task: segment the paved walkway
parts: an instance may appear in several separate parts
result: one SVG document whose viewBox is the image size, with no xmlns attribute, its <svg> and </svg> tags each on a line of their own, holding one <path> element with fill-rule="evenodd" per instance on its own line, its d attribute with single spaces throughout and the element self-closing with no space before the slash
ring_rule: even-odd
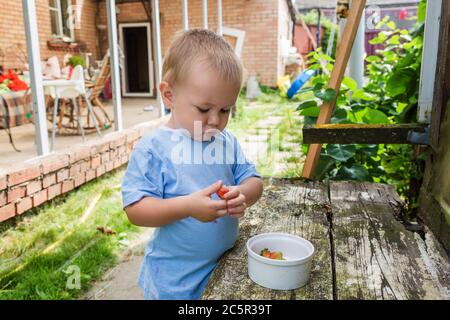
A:
<svg viewBox="0 0 450 320">
<path fill-rule="evenodd" d="M 303 162 L 304 155 L 302 154 L 300 142 L 293 140 L 297 137 L 292 137 L 288 136 L 283 138 L 279 129 L 279 125 L 284 122 L 289 121 L 286 116 L 273 115 L 274 112 L 270 112 L 266 118 L 257 122 L 254 127 L 248 130 L 246 136 L 240 139 L 240 143 L 247 157 L 256 164 L 263 162 L 266 166 L 269 164 L 271 168 L 269 176 L 283 176 L 287 171 L 292 170 L 301 171 Z M 301 116 L 294 116 L 292 121 L 299 121 Z M 297 161 L 289 161 L 290 158 L 296 158 Z"/>
<path fill-rule="evenodd" d="M 105 273 L 101 280 L 96 282 L 93 287 L 81 298 L 87 300 L 143 300 L 142 290 L 138 287 L 137 282 L 138 276 L 143 258 L 145 246 L 147 243 L 154 229 L 143 229 L 143 231 L 130 245 L 125 251 L 116 266 Z"/>
</svg>

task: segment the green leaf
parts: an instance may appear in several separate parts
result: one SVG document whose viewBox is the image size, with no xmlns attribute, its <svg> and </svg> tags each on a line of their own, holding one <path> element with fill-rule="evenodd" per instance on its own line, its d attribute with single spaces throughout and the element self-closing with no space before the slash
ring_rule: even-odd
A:
<svg viewBox="0 0 450 320">
<path fill-rule="evenodd" d="M 315 90 L 314 89 L 314 87 L 307 87 L 300 89 L 297 93 L 297 94 L 301 94 Z"/>
<path fill-rule="evenodd" d="M 389 124 L 390 122 L 388 116 L 382 112 L 378 110 L 370 108 L 366 108 L 362 119 L 365 123 L 370 124 Z"/>
<path fill-rule="evenodd" d="M 331 88 L 327 88 L 326 90 L 317 92 L 315 94 L 316 97 L 324 101 L 325 102 L 329 102 L 335 99 L 336 97 L 336 92 L 335 90 Z"/>
<path fill-rule="evenodd" d="M 303 116 L 316 117 L 318 117 L 320 112 L 320 108 L 317 106 L 315 107 L 306 108 L 301 110 L 300 110 L 299 114 Z"/>
<path fill-rule="evenodd" d="M 315 125 L 317 122 L 317 116 L 305 116 L 304 119 L 304 125 Z"/>
<path fill-rule="evenodd" d="M 386 24 L 389 29 L 394 30 L 396 29 L 396 25 L 394 21 L 390 21 Z"/>
<path fill-rule="evenodd" d="M 326 152 L 329 156 L 338 161 L 344 162 L 348 160 L 354 156 L 356 151 L 356 149 L 355 145 L 340 145 L 328 144 L 326 148 Z"/>
<path fill-rule="evenodd" d="M 384 25 L 386 25 L 390 19 L 390 16 L 388 15 L 386 15 L 376 26 L 377 29 L 381 29 Z"/>
<path fill-rule="evenodd" d="M 317 166 L 315 170 L 315 179 L 320 180 L 334 167 L 336 163 L 334 159 L 328 155 L 323 153 L 322 153 L 317 164 Z"/>
<path fill-rule="evenodd" d="M 298 111 L 309 108 L 313 107 L 317 107 L 318 105 L 316 100 L 308 100 L 303 102 L 298 106 L 296 110 Z"/>
<path fill-rule="evenodd" d="M 364 123 L 363 118 L 366 112 L 366 110 L 364 109 L 356 111 L 349 113 L 350 119 L 355 123 Z"/>
<path fill-rule="evenodd" d="M 333 112 L 331 120 L 331 123 L 343 123 L 348 122 L 346 109 L 342 107 L 337 107 L 339 108 L 335 108 L 335 109 Z"/>
<path fill-rule="evenodd" d="M 412 53 L 408 53 L 407 55 L 401 58 L 398 62 L 396 66 L 396 68 L 400 69 L 408 67 L 412 65 L 417 61 L 417 57 L 416 54 Z"/>
<path fill-rule="evenodd" d="M 359 89 L 355 91 L 354 91 L 352 95 L 352 99 L 356 100 L 373 101 L 376 99 L 375 96 L 369 93 L 365 92 L 365 90 L 363 89 Z"/>
<path fill-rule="evenodd" d="M 399 39 L 399 35 L 395 35 L 393 36 L 388 40 L 388 44 L 393 45 L 399 45 L 400 43 Z"/>
<path fill-rule="evenodd" d="M 312 65 L 308 67 L 308 69 L 313 70 L 320 70 L 322 67 L 322 65 L 318 63 L 316 63 L 312 64 Z"/>
<path fill-rule="evenodd" d="M 378 44 L 382 44 L 386 41 L 388 37 L 387 36 L 384 32 L 380 32 L 377 37 L 376 37 L 369 41 L 369 43 L 373 45 Z"/>
<path fill-rule="evenodd" d="M 366 61 L 370 63 L 379 62 L 381 61 L 381 58 L 379 56 L 373 55 L 372 56 L 368 56 L 366 59 Z"/>
<path fill-rule="evenodd" d="M 303 154 L 307 154 L 309 150 L 309 145 L 305 144 L 302 144 L 302 152 Z"/>
<path fill-rule="evenodd" d="M 370 156 L 376 156 L 378 152 L 379 148 L 379 145 L 375 144 L 371 144 L 365 145 L 358 145 L 356 146 L 358 151 L 362 152 L 367 155 Z"/>
<path fill-rule="evenodd" d="M 355 91 L 357 89 L 358 85 L 356 81 L 350 77 L 346 76 L 343 79 L 342 84 L 343 84 L 349 89 L 352 91 Z"/>
<path fill-rule="evenodd" d="M 393 73 L 393 74 L 388 80 L 386 86 L 387 91 L 392 97 L 396 97 L 403 94 L 407 92 L 410 85 L 415 76 L 415 72 L 410 69 L 403 69 Z"/>
<path fill-rule="evenodd" d="M 361 165 L 357 164 L 354 164 L 350 167 L 344 166 L 340 168 L 337 175 L 340 179 L 344 179 L 344 180 L 348 179 L 352 180 L 363 181 L 368 180 L 369 174 L 369 173 L 365 167 Z"/>
<path fill-rule="evenodd" d="M 426 1 L 422 1 L 419 3 L 418 10 L 418 21 L 419 23 L 424 22 L 426 18 L 426 13 L 427 3 Z"/>
<path fill-rule="evenodd" d="M 316 77 L 311 80 L 311 81 L 314 87 L 314 90 L 321 90 L 325 85 L 326 80 L 322 77 Z"/>
</svg>

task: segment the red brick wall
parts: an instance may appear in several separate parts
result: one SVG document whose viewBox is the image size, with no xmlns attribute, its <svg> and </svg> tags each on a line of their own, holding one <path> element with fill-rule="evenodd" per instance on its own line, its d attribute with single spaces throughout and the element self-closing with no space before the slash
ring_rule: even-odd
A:
<svg viewBox="0 0 450 320">
<path fill-rule="evenodd" d="M 282 74 L 284 70 L 280 41 L 286 37 L 286 26 L 290 18 L 285 0 L 223 0 L 223 26 L 244 30 L 246 32 L 242 60 L 248 74 L 253 75 L 259 75 L 258 79 L 264 84 L 275 87 L 278 76 Z M 7 68 L 23 68 L 23 61 L 26 57 L 17 47 L 26 53 L 26 45 L 21 1 L 15 1 L 13 6 L 9 0 L 0 0 L 0 49 L 7 54 L 0 55 L 0 64 Z M 105 1 L 98 3 L 93 0 L 72 0 L 73 4 L 83 4 L 81 18 L 81 29 L 75 30 L 75 39 L 86 44 L 88 52 L 92 52 L 95 60 L 100 59 L 108 47 L 107 30 L 97 30 L 96 22 L 107 26 Z M 181 0 L 160 0 L 161 20 L 161 38 L 163 55 L 167 48 L 174 33 L 182 28 Z M 62 60 L 67 51 L 47 47 L 47 40 L 52 40 L 48 0 L 36 0 L 36 8 L 38 23 L 41 59 L 45 59 L 55 55 L 59 57 L 62 67 Z M 119 23 L 149 21 L 141 2 L 118 4 L 120 12 L 118 19 Z M 189 0 L 189 23 L 191 27 L 202 27 L 202 0 Z M 213 30 L 217 30 L 217 7 L 215 1 L 209 1 L 208 6 L 209 28 Z M 97 5 L 99 9 L 97 18 Z"/>
<path fill-rule="evenodd" d="M 249 75 L 259 75 L 258 79 L 265 85 L 275 86 L 278 75 L 282 74 L 284 70 L 280 54 L 280 37 L 284 38 L 288 35 L 282 34 L 279 38 L 279 31 L 286 29 L 282 27 L 286 24 L 286 17 L 290 18 L 285 0 L 223 0 L 223 26 L 242 30 L 246 32 L 242 57 L 243 63 Z M 182 29 L 182 17 L 181 0 L 160 0 L 162 51 L 163 55 L 176 31 Z M 148 21 L 143 5 L 139 3 L 127 3 L 118 5 L 120 12 L 118 19 L 119 23 L 143 21 Z M 189 28 L 202 27 L 202 0 L 189 0 Z M 217 30 L 217 6 L 215 1 L 208 1 L 208 27 L 212 30 Z M 100 21 L 106 25 L 106 7 L 103 1 L 100 7 Z M 104 51 L 107 47 L 107 37 L 104 37 L 102 45 Z"/>
<path fill-rule="evenodd" d="M 0 59 L 0 63 L 5 69 L 10 68 L 16 68 L 23 69 L 23 64 L 22 60 L 27 59 L 26 54 L 27 51 L 22 6 L 22 1 L 0 0 Z M 85 42 L 88 52 L 92 52 L 94 59 L 99 59 L 98 53 L 97 30 L 95 26 L 96 7 L 97 7 L 96 1 L 92 0 L 72 0 L 72 4 L 83 3 L 81 18 L 81 30 L 75 30 L 75 40 Z M 68 52 L 60 49 L 55 50 L 48 47 L 47 41 L 52 39 L 49 6 L 49 0 L 36 0 L 36 12 L 37 16 L 41 59 L 43 60 L 55 55 L 60 59 L 60 63 L 62 68 L 63 56 Z M 19 53 L 21 49 L 24 53 Z"/>
<path fill-rule="evenodd" d="M 102 138 L 50 155 L 18 165 L 5 171 L 0 171 L 0 222 L 21 214 L 28 210 L 69 191 L 83 184 L 127 163 L 132 150 L 139 139 L 147 132 L 167 121 L 167 117 L 138 125 L 133 128 L 109 134 Z"/>
</svg>

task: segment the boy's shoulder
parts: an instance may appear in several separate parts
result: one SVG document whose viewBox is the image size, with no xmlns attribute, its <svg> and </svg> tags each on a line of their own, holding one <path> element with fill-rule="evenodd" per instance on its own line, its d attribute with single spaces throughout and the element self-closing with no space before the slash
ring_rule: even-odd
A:
<svg viewBox="0 0 450 320">
<path fill-rule="evenodd" d="M 230 142 L 234 143 L 238 143 L 238 139 L 236 137 L 230 130 L 226 129 L 225 129 L 221 132 L 223 133 L 223 137 Z"/>
<path fill-rule="evenodd" d="M 236 138 L 232 132 L 225 128 L 223 131 L 224 134 L 228 137 L 232 139 L 236 139 Z"/>
<path fill-rule="evenodd" d="M 135 147 L 142 150 L 151 151 L 156 151 L 154 152 L 159 153 L 164 149 L 164 145 L 167 141 L 168 137 L 167 136 L 167 132 L 160 127 L 157 127 L 151 131 L 144 134 L 138 141 Z"/>
</svg>

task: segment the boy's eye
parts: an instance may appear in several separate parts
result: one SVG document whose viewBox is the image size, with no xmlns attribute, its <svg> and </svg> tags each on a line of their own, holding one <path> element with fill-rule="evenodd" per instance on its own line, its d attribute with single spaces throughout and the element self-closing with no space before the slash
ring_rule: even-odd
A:
<svg viewBox="0 0 450 320">
<path fill-rule="evenodd" d="M 221 109 L 221 112 L 225 113 L 229 113 L 231 109 Z"/>
<path fill-rule="evenodd" d="M 206 113 L 210 110 L 208 109 L 203 109 L 197 106 L 195 107 L 202 113 Z"/>
</svg>

